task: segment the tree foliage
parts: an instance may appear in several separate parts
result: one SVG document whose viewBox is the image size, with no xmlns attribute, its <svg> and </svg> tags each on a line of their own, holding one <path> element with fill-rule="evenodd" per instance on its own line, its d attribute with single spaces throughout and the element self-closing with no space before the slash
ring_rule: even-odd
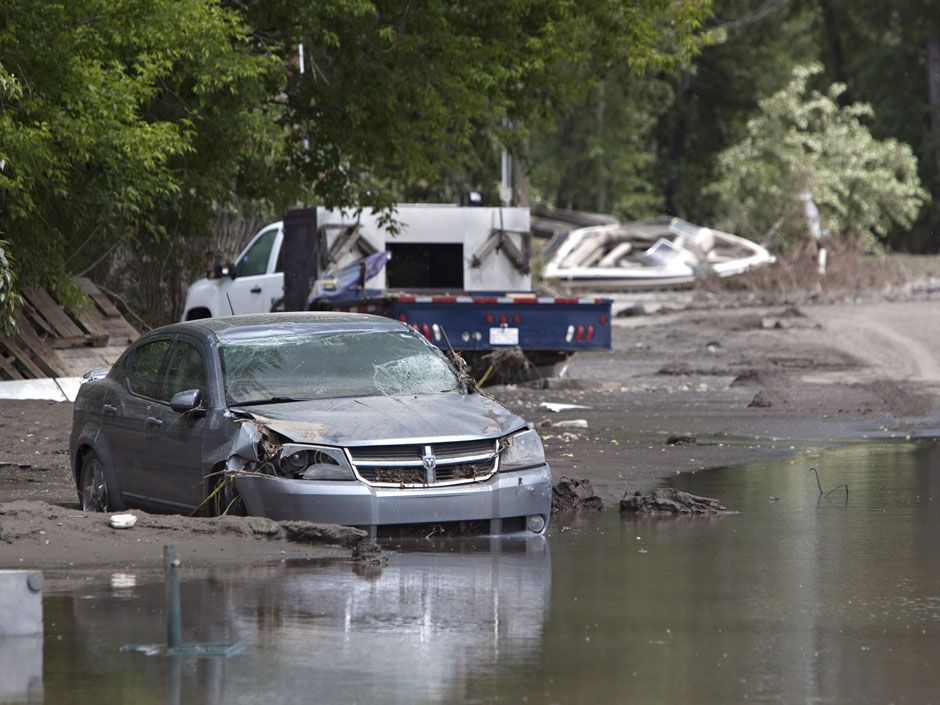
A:
<svg viewBox="0 0 940 705">
<path fill-rule="evenodd" d="M 928 198 L 917 174 L 917 161 L 910 147 L 891 138 L 878 141 L 861 121 L 872 116 L 872 108 L 863 102 L 842 106 L 838 101 L 846 86 L 834 83 L 824 92 L 809 89 L 808 81 L 823 70 L 821 64 L 798 68 L 787 86 L 761 102 L 759 114 L 748 122 L 746 138 L 721 153 L 718 163 L 720 177 L 711 192 L 721 200 L 733 230 L 758 239 L 771 230 L 779 231 L 785 244 L 793 244 L 808 236 L 800 195 L 809 191 L 818 206 L 822 228 L 835 236 L 861 240 L 866 246 L 875 243 L 875 236 L 884 238 L 894 224 L 909 228 Z"/>
<path fill-rule="evenodd" d="M 700 28 L 708 13 L 709 0 L 642 0 L 630 4 L 611 0 L 576 4 L 564 0 L 464 1 L 412 3 L 399 0 L 332 0 L 325 2 L 255 0 L 246 12 L 256 37 L 291 68 L 284 89 L 283 121 L 296 170 L 327 206 L 354 204 L 388 207 L 410 186 L 437 182 L 451 174 L 473 170 L 497 144 L 523 145 L 529 123 L 586 97 L 599 78 L 612 67 L 623 65 L 639 71 L 665 68 L 688 58 L 705 40 Z M 300 43 L 305 47 L 303 69 L 293 54 Z"/>
<path fill-rule="evenodd" d="M 9 0 L 0 5 L 0 60 L 21 89 L 5 98 L 0 110 L 0 229 L 9 241 L 23 283 L 47 285 L 67 295 L 70 290 L 67 274 L 79 272 L 111 252 L 118 242 L 131 242 L 141 235 L 182 237 L 175 227 L 195 200 L 201 204 L 226 196 L 240 163 L 269 132 L 262 117 L 268 77 L 274 63 L 252 51 L 239 16 L 208 0 Z M 209 227 L 204 218 L 192 226 Z"/>
</svg>

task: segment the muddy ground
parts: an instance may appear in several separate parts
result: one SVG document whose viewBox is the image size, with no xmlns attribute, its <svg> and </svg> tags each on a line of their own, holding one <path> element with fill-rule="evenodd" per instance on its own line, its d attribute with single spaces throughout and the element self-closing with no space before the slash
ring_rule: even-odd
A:
<svg viewBox="0 0 940 705">
<path fill-rule="evenodd" d="M 940 425 L 940 316 L 936 315 L 939 297 L 928 293 L 915 300 L 819 305 L 717 308 L 621 317 L 614 320 L 614 343 L 612 351 L 574 356 L 564 377 L 533 384 L 489 388 L 489 392 L 510 408 L 541 427 L 554 477 L 589 478 L 598 494 L 611 503 L 626 491 L 649 490 L 664 476 L 762 460 L 803 453 L 846 440 L 875 436 L 936 435 Z M 322 555 L 327 549 L 265 539 L 236 530 L 201 530 L 203 525 L 165 519 L 150 528 L 139 527 L 120 535 L 94 518 L 80 516 L 66 452 L 71 421 L 71 404 L 33 401 L 1 401 L 0 406 L 0 502 L 39 500 L 55 506 L 37 505 L 39 527 L 21 536 L 0 533 L 0 567 L 136 562 L 152 564 L 159 560 L 160 547 L 170 536 L 204 561 L 226 561 L 235 557 L 274 561 L 289 555 Z M 552 412 L 540 406 L 542 402 L 577 404 L 591 408 Z M 0 530 L 5 524 L 0 504 Z"/>
</svg>

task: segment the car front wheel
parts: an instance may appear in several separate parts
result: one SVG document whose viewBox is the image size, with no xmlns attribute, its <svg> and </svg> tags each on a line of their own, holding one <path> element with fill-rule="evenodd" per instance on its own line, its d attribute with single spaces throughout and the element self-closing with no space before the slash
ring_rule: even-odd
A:
<svg viewBox="0 0 940 705">
<path fill-rule="evenodd" d="M 90 451 L 85 456 L 82 467 L 80 487 L 81 505 L 82 510 L 88 512 L 104 512 L 109 510 L 110 506 L 108 485 L 102 464 L 94 452 Z"/>
</svg>

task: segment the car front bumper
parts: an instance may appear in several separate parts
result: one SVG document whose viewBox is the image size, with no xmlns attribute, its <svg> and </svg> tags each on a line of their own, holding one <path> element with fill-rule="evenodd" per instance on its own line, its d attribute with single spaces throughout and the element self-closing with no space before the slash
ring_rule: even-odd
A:
<svg viewBox="0 0 940 705">
<path fill-rule="evenodd" d="M 287 479 L 253 475 L 235 476 L 235 483 L 248 514 L 279 520 L 301 520 L 357 526 L 374 526 L 490 520 L 490 533 L 502 533 L 502 519 L 541 516 L 547 527 L 551 503 L 551 474 L 547 464 L 535 468 L 512 472 L 500 472 L 483 482 L 447 486 L 400 489 L 370 486 L 358 481 L 316 481 Z"/>
</svg>

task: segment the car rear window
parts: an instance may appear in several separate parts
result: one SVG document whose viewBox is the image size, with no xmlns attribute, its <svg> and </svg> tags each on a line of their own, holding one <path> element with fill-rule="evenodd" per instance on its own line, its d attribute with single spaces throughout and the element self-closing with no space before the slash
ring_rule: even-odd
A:
<svg viewBox="0 0 940 705">
<path fill-rule="evenodd" d="M 455 372 L 440 352 L 419 336 L 403 331 L 346 331 L 342 332 L 297 334 L 241 340 L 224 341 L 221 346 L 227 400 L 232 405 L 278 400 L 459 392 L 461 388 Z"/>
</svg>

